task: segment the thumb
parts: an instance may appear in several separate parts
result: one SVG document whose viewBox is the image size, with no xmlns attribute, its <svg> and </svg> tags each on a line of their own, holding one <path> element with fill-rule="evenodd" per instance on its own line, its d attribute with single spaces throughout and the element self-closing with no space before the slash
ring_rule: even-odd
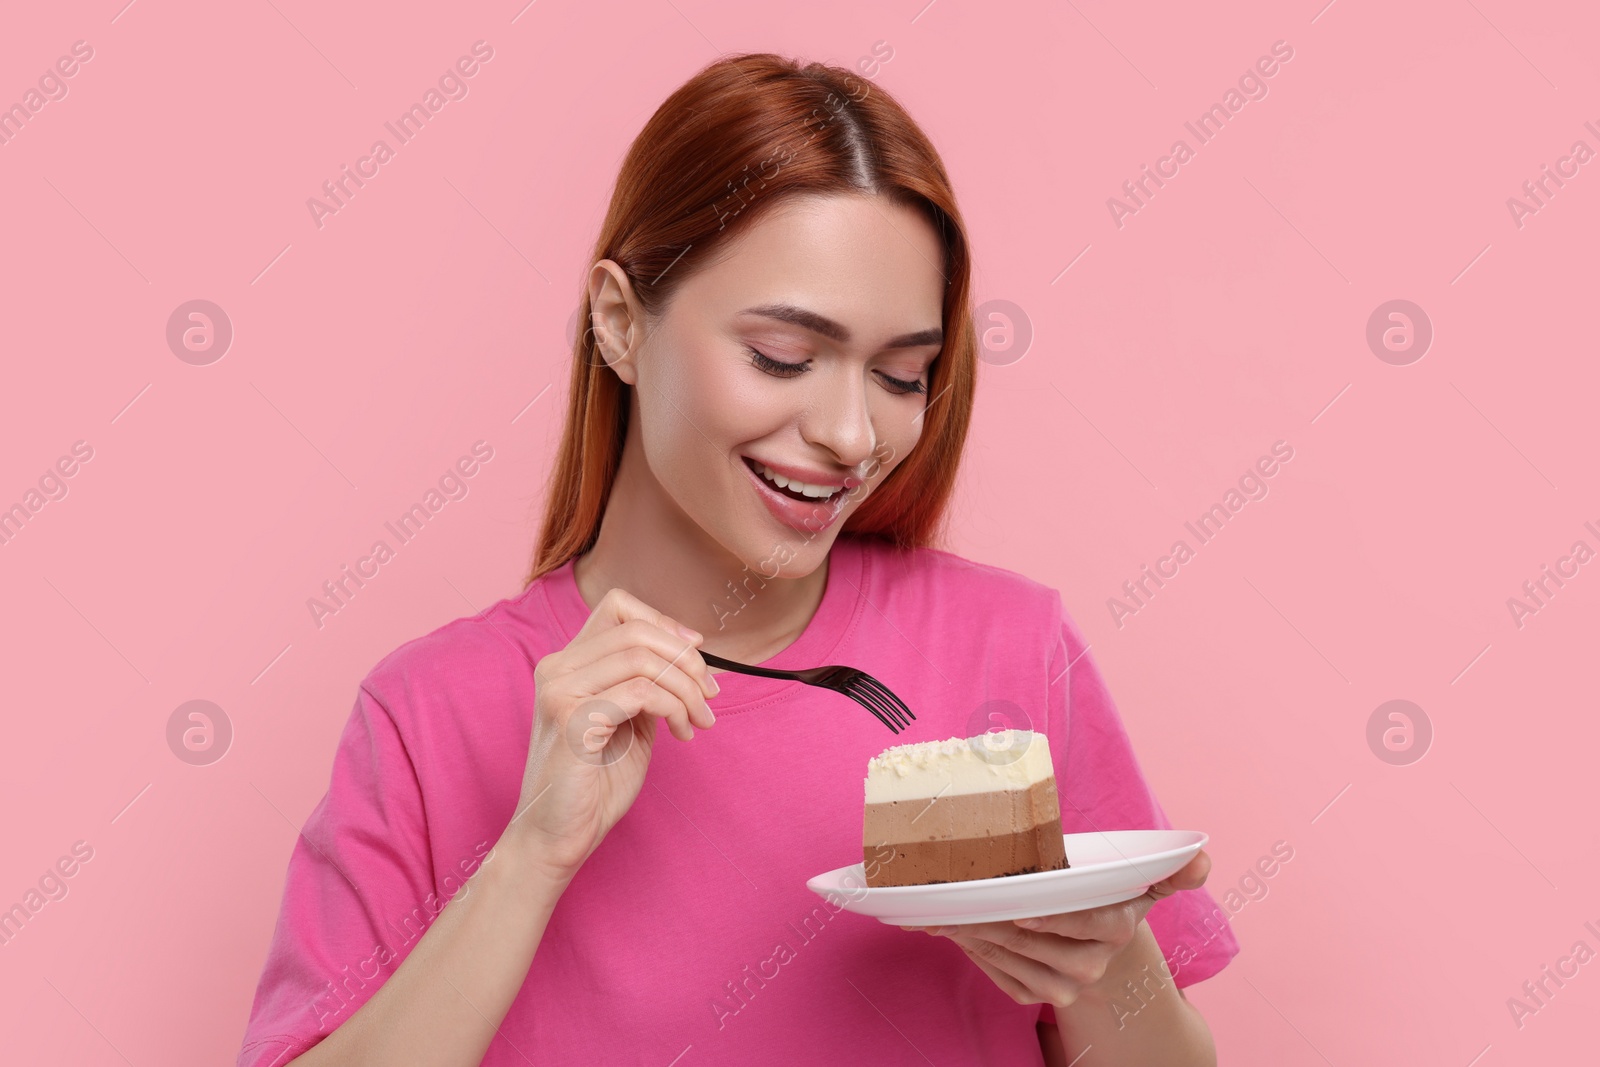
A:
<svg viewBox="0 0 1600 1067">
<path fill-rule="evenodd" d="M 1206 882 L 1211 866 L 1210 856 L 1202 849 L 1182 868 L 1166 879 L 1153 885 L 1148 892 L 1153 897 L 1158 900 L 1179 891 L 1199 888 Z"/>
</svg>

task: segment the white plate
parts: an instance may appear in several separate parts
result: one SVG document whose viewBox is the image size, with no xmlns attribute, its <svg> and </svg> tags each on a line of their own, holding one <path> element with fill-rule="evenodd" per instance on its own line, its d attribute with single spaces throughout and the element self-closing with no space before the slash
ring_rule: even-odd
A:
<svg viewBox="0 0 1600 1067">
<path fill-rule="evenodd" d="M 806 886 L 820 896 L 837 900 L 846 909 L 897 925 L 929 925 L 992 922 L 1085 910 L 1129 900 L 1181 869 L 1209 840 L 1204 832 L 1184 830 L 1120 830 L 1063 835 L 1068 869 L 928 885 L 868 888 L 862 862 L 810 878 Z"/>
</svg>

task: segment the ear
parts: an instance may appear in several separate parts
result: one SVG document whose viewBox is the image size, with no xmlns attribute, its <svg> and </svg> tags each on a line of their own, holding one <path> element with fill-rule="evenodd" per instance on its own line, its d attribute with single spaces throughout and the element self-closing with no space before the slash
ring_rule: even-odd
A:
<svg viewBox="0 0 1600 1067">
<path fill-rule="evenodd" d="M 590 326 L 597 350 L 624 383 L 634 386 L 637 382 L 638 339 L 643 335 L 643 313 L 626 272 L 614 260 L 606 259 L 595 264 L 590 273 L 588 285 L 591 321 Z"/>
</svg>

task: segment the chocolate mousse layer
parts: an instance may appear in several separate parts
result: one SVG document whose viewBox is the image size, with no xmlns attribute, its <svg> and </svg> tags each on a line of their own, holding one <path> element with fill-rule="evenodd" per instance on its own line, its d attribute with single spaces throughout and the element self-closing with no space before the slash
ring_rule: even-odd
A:
<svg viewBox="0 0 1600 1067">
<path fill-rule="evenodd" d="M 1025 789 L 993 791 L 870 804 L 865 809 L 863 852 L 867 886 L 871 887 L 942 883 L 1062 869 L 1068 866 L 1064 851 L 1056 785 L 1052 776 Z"/>
</svg>

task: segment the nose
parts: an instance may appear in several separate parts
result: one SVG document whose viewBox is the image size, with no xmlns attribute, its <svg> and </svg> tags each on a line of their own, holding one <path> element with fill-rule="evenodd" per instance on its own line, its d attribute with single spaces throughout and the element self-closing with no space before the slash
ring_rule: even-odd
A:
<svg viewBox="0 0 1600 1067">
<path fill-rule="evenodd" d="M 827 449 L 835 455 L 840 463 L 854 469 L 871 457 L 876 447 L 876 435 L 869 406 L 869 386 L 859 368 L 847 361 L 824 373 L 815 373 L 816 387 L 800 420 L 800 433 L 807 442 Z"/>
</svg>

